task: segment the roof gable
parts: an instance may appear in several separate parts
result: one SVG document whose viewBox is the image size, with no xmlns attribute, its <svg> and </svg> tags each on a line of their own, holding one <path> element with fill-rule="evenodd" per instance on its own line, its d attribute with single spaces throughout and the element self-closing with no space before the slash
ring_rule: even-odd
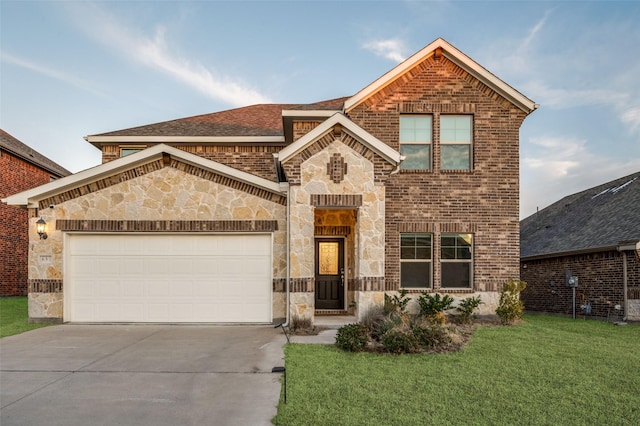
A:
<svg viewBox="0 0 640 426">
<path fill-rule="evenodd" d="M 530 257 L 607 248 L 611 249 L 626 241 L 640 241 L 640 171 L 632 174 L 566 197 L 533 215 L 521 220 L 521 257 Z"/>
<path fill-rule="evenodd" d="M 536 104 L 531 100 L 500 79 L 462 52 L 443 39 L 439 38 L 419 51 L 345 101 L 344 110 L 348 112 L 388 85 L 392 83 L 426 59 L 434 55 L 442 55 L 456 64 L 528 114 L 537 108 Z"/>
<path fill-rule="evenodd" d="M 66 176 L 71 174 L 71 172 L 31 148 L 0 128 L 0 147 L 10 153 L 58 177 Z"/>
<path fill-rule="evenodd" d="M 182 162 L 214 173 L 253 187 L 275 194 L 282 195 L 282 191 L 279 184 L 233 168 L 163 144 L 159 144 L 136 153 L 83 171 L 32 189 L 8 197 L 2 200 L 10 205 L 26 206 L 32 208 L 40 207 L 38 202 L 85 185 L 90 184 L 121 173 L 141 167 L 154 161 L 169 159 L 174 157 Z"/>
<path fill-rule="evenodd" d="M 403 159 L 400 153 L 390 147 L 386 144 L 357 125 L 341 113 L 336 113 L 295 142 L 282 149 L 277 155 L 279 161 L 283 163 L 299 153 L 320 138 L 333 130 L 336 125 L 338 125 L 358 139 L 363 144 L 390 163 L 397 166 Z"/>
</svg>

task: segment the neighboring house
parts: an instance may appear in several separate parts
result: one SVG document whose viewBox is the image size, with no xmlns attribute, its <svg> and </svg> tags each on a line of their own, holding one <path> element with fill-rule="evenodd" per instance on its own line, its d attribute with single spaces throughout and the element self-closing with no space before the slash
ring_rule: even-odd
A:
<svg viewBox="0 0 640 426">
<path fill-rule="evenodd" d="M 640 320 L 640 171 L 630 175 L 566 197 L 521 222 L 521 279 L 528 283 L 521 296 L 527 310 L 574 315 L 574 287 L 568 286 L 570 277 L 577 277 L 575 312 L 576 316 L 590 315 L 615 320 L 623 319 Z"/>
<path fill-rule="evenodd" d="M 71 174 L 70 172 L 44 156 L 35 151 L 0 128 L 0 198 L 6 197 L 17 192 L 33 188 Z M 0 297 L 9 296 L 27 296 L 28 268 L 28 248 L 29 242 L 28 213 L 26 209 L 0 204 Z"/>
<path fill-rule="evenodd" d="M 500 289 L 509 277 L 519 277 L 519 127 L 537 105 L 444 40 L 439 38 L 352 96 L 310 104 L 256 105 L 85 137 L 103 153 L 103 164 L 59 181 L 6 198 L 7 203 L 25 206 L 33 211 L 31 228 L 41 215 L 47 223 L 49 239 L 39 240 L 32 232 L 30 313 L 31 319 L 97 322 L 235 322 L 268 323 L 281 318 L 313 319 L 318 315 L 353 313 L 360 319 L 372 305 L 382 305 L 385 293 L 406 289 L 415 297 L 421 291 L 447 293 L 456 297 L 481 296 L 485 313 L 494 311 Z"/>
</svg>

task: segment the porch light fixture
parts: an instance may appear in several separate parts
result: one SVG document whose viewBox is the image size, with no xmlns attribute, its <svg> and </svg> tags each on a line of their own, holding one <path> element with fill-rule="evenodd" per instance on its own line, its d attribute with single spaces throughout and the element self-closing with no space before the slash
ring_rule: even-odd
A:
<svg viewBox="0 0 640 426">
<path fill-rule="evenodd" d="M 41 217 L 40 218 L 36 223 L 36 229 L 40 239 L 47 239 L 48 236 L 46 232 L 46 224 L 45 220 Z"/>
</svg>

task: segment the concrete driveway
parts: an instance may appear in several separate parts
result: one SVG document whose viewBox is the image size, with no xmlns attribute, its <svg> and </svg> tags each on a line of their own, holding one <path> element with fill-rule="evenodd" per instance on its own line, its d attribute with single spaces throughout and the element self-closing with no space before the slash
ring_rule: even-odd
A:
<svg viewBox="0 0 640 426">
<path fill-rule="evenodd" d="M 271 373 L 273 366 L 284 366 L 283 345 L 286 341 L 280 330 L 269 326 L 217 326 L 145 325 L 80 325 L 67 324 L 34 330 L 23 334 L 0 339 L 0 422 L 2 426 L 23 425 L 268 425 L 275 415 L 280 393 L 280 374 Z"/>
</svg>

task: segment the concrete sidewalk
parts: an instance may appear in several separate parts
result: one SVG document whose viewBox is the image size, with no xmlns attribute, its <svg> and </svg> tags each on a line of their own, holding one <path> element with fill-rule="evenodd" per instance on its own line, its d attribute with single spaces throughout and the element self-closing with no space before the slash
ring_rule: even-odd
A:
<svg viewBox="0 0 640 426">
<path fill-rule="evenodd" d="M 269 425 L 276 412 L 280 394 L 280 374 L 271 373 L 273 366 L 284 366 L 283 344 L 287 341 L 281 330 L 268 326 L 73 325 L 66 324 L 34 330 L 23 334 L 0 339 L 0 422 L 1 426 L 20 425 L 194 425 L 213 424 L 236 425 Z"/>
</svg>

